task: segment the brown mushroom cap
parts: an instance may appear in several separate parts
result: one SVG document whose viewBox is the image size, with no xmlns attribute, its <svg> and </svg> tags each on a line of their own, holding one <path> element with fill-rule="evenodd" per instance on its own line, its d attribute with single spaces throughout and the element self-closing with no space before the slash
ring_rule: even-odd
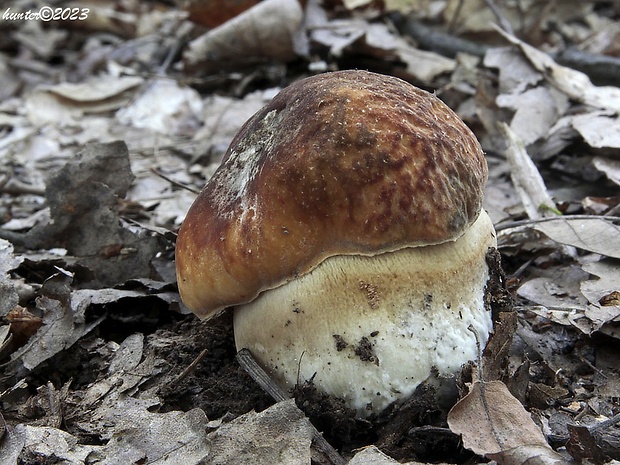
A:
<svg viewBox="0 0 620 465">
<path fill-rule="evenodd" d="M 221 164 L 193 204 L 179 232 L 176 248 L 176 261 L 179 289 L 184 302 L 200 317 L 207 318 L 228 306 L 249 302 L 260 293 L 307 273 L 328 257 L 340 255 L 369 255 L 456 240 L 476 219 L 480 212 L 487 169 L 482 149 L 473 134 L 457 115 L 436 97 L 397 78 L 361 71 L 342 71 L 315 76 L 294 83 L 283 90 L 243 126 L 232 142 Z"/>
</svg>

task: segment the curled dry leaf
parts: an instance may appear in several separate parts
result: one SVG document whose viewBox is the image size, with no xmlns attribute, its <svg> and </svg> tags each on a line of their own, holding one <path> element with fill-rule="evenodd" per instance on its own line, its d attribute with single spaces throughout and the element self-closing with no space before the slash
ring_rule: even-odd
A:
<svg viewBox="0 0 620 465">
<path fill-rule="evenodd" d="M 620 186 L 620 160 L 617 160 L 598 156 L 593 159 L 593 163 L 596 168 L 600 171 L 604 172 L 608 178 L 616 184 Z"/>
<path fill-rule="evenodd" d="M 104 75 L 82 83 L 62 83 L 52 86 L 38 88 L 25 98 L 25 107 L 28 120 L 37 125 L 65 123 L 74 123 L 87 114 L 101 113 L 116 110 L 128 104 L 132 98 L 135 88 L 144 80 L 139 77 L 118 77 L 110 75 Z"/>
<path fill-rule="evenodd" d="M 204 73 L 219 71 L 220 69 L 233 67 L 259 61 L 268 60 L 289 61 L 295 57 L 294 46 L 294 38 L 302 22 L 303 12 L 298 0 L 266 0 L 253 7 L 227 22 L 199 37 L 190 43 L 184 55 L 186 68 Z"/>
<path fill-rule="evenodd" d="M 544 436 L 525 409 L 501 381 L 486 382 L 478 381 L 472 385 L 470 392 L 453 407 L 448 415 L 448 423 L 452 431 L 462 435 L 464 446 L 478 454 L 495 460 L 501 465 L 519 465 L 527 463 L 550 464 L 563 464 L 567 461 L 549 446 Z"/>
<path fill-rule="evenodd" d="M 19 347 L 26 343 L 30 337 L 34 335 L 42 325 L 42 320 L 39 316 L 34 315 L 25 308 L 17 304 L 6 316 L 7 321 L 10 323 L 10 328 L 13 338 L 15 346 Z"/>
</svg>

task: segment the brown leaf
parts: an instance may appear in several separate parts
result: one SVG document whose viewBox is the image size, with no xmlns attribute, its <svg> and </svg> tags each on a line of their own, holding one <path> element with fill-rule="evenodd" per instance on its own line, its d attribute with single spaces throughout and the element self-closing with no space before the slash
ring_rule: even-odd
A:
<svg viewBox="0 0 620 465">
<path fill-rule="evenodd" d="M 10 330 L 14 339 L 14 347 L 20 347 L 24 345 L 32 335 L 34 335 L 42 325 L 42 320 L 39 316 L 34 315 L 27 309 L 17 304 L 6 316 L 7 321 L 10 323 Z"/>
<path fill-rule="evenodd" d="M 190 20 L 202 25 L 212 28 L 216 27 L 231 19 L 258 3 L 258 0 L 187 0 L 178 0 L 177 4 L 190 13 Z"/>
<path fill-rule="evenodd" d="M 512 396 L 505 385 L 499 381 L 475 382 L 470 392 L 453 407 L 448 415 L 448 423 L 452 431 L 462 435 L 464 446 L 478 454 L 489 458 L 493 457 L 499 464 L 514 465 L 541 463 L 548 464 L 563 463 L 563 458 L 549 447 L 544 436 L 519 401 Z"/>
<path fill-rule="evenodd" d="M 590 459 L 590 461 L 596 464 L 604 464 L 608 459 L 597 444 L 595 439 L 588 427 L 579 425 L 568 425 L 568 429 L 571 437 L 566 445 L 567 450 L 578 460 Z"/>
</svg>

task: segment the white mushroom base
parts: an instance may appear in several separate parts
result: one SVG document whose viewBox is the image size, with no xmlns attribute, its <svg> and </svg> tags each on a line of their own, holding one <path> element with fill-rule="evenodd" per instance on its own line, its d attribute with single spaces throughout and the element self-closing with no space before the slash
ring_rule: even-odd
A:
<svg viewBox="0 0 620 465">
<path fill-rule="evenodd" d="M 307 275 L 261 294 L 256 301 L 235 308 L 234 329 L 237 349 L 248 348 L 260 363 L 285 390 L 311 379 L 319 391 L 342 398 L 362 417 L 381 411 L 394 401 L 410 396 L 418 385 L 433 377 L 450 378 L 460 371 L 462 365 L 479 357 L 476 337 L 483 348 L 492 329 L 492 318 L 484 303 L 484 292 L 489 273 L 485 258 L 488 248 L 496 246 L 495 232 L 487 214 L 483 211 L 471 228 L 459 240 L 438 245 L 405 249 L 373 256 L 338 256 L 329 258 Z"/>
</svg>

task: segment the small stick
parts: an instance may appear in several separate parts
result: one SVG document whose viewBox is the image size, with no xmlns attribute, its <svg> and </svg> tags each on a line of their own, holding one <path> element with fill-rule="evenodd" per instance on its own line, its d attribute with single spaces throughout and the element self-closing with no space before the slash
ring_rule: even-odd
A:
<svg viewBox="0 0 620 465">
<path fill-rule="evenodd" d="M 192 187 L 177 181 L 176 181 L 162 173 L 162 172 L 155 168 L 151 168 L 150 170 L 152 173 L 168 182 L 172 185 L 189 191 L 195 194 L 199 194 L 200 191 L 193 188 Z"/>
<path fill-rule="evenodd" d="M 276 401 L 279 402 L 290 398 L 287 393 L 274 382 L 271 378 L 258 364 L 249 350 L 244 348 L 237 353 L 236 358 L 241 367 L 246 371 L 255 382 Z M 332 465 L 346 465 L 347 461 L 335 450 L 315 427 L 311 424 L 313 435 L 313 444 L 317 451 L 326 457 Z"/>
<path fill-rule="evenodd" d="M 207 349 L 203 349 L 199 355 L 174 379 L 169 383 L 169 386 L 173 386 L 177 384 L 183 380 L 191 371 L 193 371 L 206 355 L 209 351 Z"/>
<path fill-rule="evenodd" d="M 515 35 L 514 34 L 512 27 L 510 23 L 502 13 L 499 7 L 491 0 L 485 0 L 486 5 L 492 12 L 495 16 L 499 22 L 500 27 L 506 32 L 511 35 Z"/>
<path fill-rule="evenodd" d="M 616 415 L 590 427 L 589 428 L 590 432 L 592 432 L 601 429 L 607 428 L 619 423 L 620 423 L 620 414 L 616 414 Z"/>
</svg>

